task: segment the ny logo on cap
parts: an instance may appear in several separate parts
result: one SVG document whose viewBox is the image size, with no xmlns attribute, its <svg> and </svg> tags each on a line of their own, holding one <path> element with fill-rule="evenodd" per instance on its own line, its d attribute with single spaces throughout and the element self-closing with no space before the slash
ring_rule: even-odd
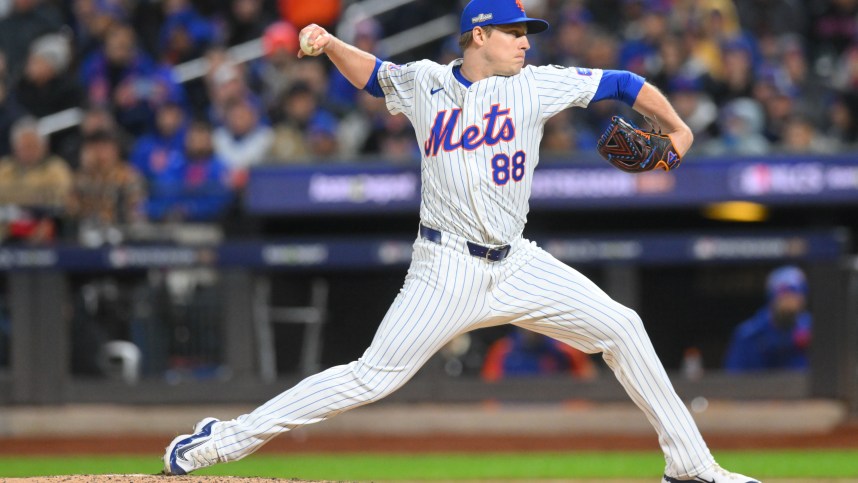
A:
<svg viewBox="0 0 858 483">
<path fill-rule="evenodd" d="M 518 8 L 523 12 L 524 12 L 524 8 L 521 0 L 515 0 L 515 2 Z"/>
</svg>

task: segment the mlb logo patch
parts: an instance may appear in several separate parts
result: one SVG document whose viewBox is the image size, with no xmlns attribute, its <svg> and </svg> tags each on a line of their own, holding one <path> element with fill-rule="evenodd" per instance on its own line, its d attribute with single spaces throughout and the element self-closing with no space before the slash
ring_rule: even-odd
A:
<svg viewBox="0 0 858 483">
<path fill-rule="evenodd" d="M 494 17 L 492 13 L 484 14 L 486 13 L 482 13 L 474 17 L 472 17 L 472 24 L 475 24 L 490 20 Z"/>
</svg>

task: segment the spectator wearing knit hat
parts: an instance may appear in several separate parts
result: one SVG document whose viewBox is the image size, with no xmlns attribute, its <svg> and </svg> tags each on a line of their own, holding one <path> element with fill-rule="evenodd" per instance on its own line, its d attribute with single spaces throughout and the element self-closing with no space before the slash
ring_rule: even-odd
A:
<svg viewBox="0 0 858 483">
<path fill-rule="evenodd" d="M 43 0 L 14 0 L 11 14 L 0 21 L 0 51 L 4 52 L 7 58 L 9 73 L 12 79 L 16 79 L 22 72 L 31 43 L 36 39 L 46 34 L 59 31 L 63 27 L 62 17 L 58 9 L 50 2 Z"/>
<path fill-rule="evenodd" d="M 721 108 L 719 116 L 720 135 L 703 144 L 700 151 L 712 156 L 721 156 L 736 155 L 764 155 L 770 150 L 770 143 L 762 133 L 765 126 L 765 116 L 762 106 L 756 100 L 749 98 L 740 98 L 732 101 Z"/>
<path fill-rule="evenodd" d="M 215 126 L 223 126 L 227 121 L 227 111 L 229 105 L 241 101 L 245 101 L 251 104 L 260 115 L 260 119 L 267 122 L 261 99 L 251 87 L 248 82 L 244 65 L 235 63 L 227 58 L 219 64 L 213 67 L 207 75 L 205 82 L 207 96 L 210 102 L 206 114 L 209 121 Z"/>
<path fill-rule="evenodd" d="M 70 42 L 62 35 L 58 34 L 49 34 L 38 39 L 32 44 L 23 75 L 15 88 L 15 95 L 19 102 L 34 116 L 41 117 L 70 108 L 79 106 L 82 98 L 82 89 L 75 78 L 67 74 L 72 55 Z"/>
</svg>

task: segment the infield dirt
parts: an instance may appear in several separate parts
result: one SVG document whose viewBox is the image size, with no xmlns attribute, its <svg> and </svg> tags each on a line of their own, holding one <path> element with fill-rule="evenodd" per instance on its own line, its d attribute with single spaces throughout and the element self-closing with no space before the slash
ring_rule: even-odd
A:
<svg viewBox="0 0 858 483">
<path fill-rule="evenodd" d="M 133 483 L 164 483 L 168 482 L 195 483 L 338 483 L 330 480 L 307 480 L 235 477 L 213 476 L 199 476 L 167 477 L 159 475 L 70 475 L 64 476 L 29 478 L 19 478 L 0 479 L 0 482 L 19 483 L 116 483 L 124 482 Z M 562 479 L 540 479 L 536 483 L 653 483 L 655 479 Z M 402 480 L 390 481 L 386 483 L 490 483 L 494 481 L 505 483 L 534 483 L 534 480 L 522 480 L 505 479 L 501 480 L 432 480 L 408 481 Z M 765 479 L 766 483 L 856 483 L 857 479 Z"/>
<path fill-rule="evenodd" d="M 52 483 L 158 483 L 176 482 L 180 483 L 269 483 L 334 483 L 329 481 L 319 480 L 306 480 L 238 477 L 210 476 L 192 476 L 194 475 L 176 477 L 174 476 L 130 474 L 126 475 L 119 474 L 115 475 L 73 475 L 46 477 L 22 478 L 11 478 L 0 481 L 14 483 L 35 483 L 39 482 Z"/>
</svg>

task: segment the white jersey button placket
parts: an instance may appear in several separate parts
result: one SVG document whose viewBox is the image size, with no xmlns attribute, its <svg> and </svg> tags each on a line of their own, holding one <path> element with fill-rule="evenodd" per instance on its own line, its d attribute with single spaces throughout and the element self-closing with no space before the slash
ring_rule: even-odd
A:
<svg viewBox="0 0 858 483">
<path fill-rule="evenodd" d="M 470 199 L 474 217 L 477 223 L 483 238 L 487 237 L 489 232 L 486 227 L 485 216 L 486 212 L 485 207 L 480 196 L 481 189 L 480 185 L 483 181 L 483 177 L 487 174 L 482 172 L 482 167 L 477 155 L 485 148 L 481 147 L 474 151 L 465 151 L 466 169 L 469 178 L 468 183 L 470 187 Z M 466 93 L 465 100 L 463 104 L 463 121 L 461 134 L 468 126 L 476 126 L 481 130 L 485 128 L 482 124 L 482 114 L 480 108 L 480 104 L 474 101 L 474 86 L 471 86 Z"/>
</svg>

